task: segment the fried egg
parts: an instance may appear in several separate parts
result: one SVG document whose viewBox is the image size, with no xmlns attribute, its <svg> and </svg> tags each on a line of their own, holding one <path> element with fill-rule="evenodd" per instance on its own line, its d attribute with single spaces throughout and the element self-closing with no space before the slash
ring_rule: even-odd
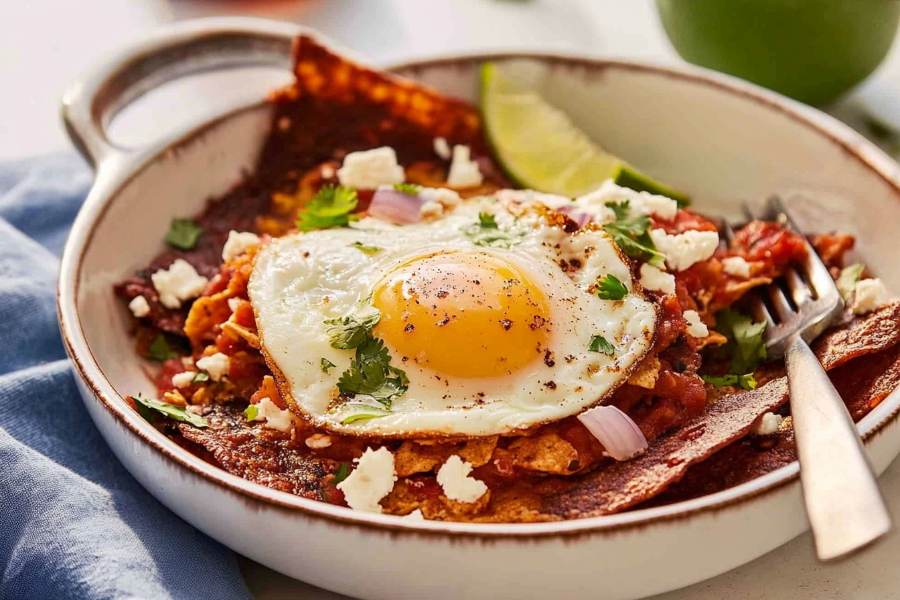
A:
<svg viewBox="0 0 900 600">
<path fill-rule="evenodd" d="M 598 227 L 567 233 L 539 199 L 525 203 L 499 196 L 466 200 L 434 220 L 397 226 L 367 216 L 344 228 L 290 234 L 272 241 L 258 253 L 248 288 L 263 351 L 289 407 L 319 427 L 353 435 L 396 437 L 473 436 L 509 433 L 576 414 L 606 398 L 622 382 L 651 347 L 658 314 L 653 303 L 645 299 L 614 242 Z M 338 381 L 352 366 L 355 350 L 333 348 L 327 321 L 353 315 L 375 313 L 381 316 L 370 334 L 384 343 L 392 367 L 405 372 L 409 387 L 386 404 L 360 394 L 350 398 L 338 393 Z M 629 290 L 622 300 L 603 300 L 595 292 L 598 278 L 613 275 Z M 595 336 L 601 336 L 613 346 L 613 352 L 596 351 Z M 492 219 L 497 227 L 481 227 L 482 219 Z"/>
</svg>

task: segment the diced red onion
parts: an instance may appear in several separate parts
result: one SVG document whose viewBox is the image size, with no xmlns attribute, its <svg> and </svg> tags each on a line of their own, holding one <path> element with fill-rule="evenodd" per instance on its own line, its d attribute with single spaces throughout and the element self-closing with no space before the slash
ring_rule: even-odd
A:
<svg viewBox="0 0 900 600">
<path fill-rule="evenodd" d="M 591 214 L 584 212 L 575 210 L 575 207 L 571 206 L 561 206 L 558 210 L 563 213 L 570 219 L 578 225 L 579 229 L 583 227 L 592 220 Z"/>
<path fill-rule="evenodd" d="M 375 191 L 368 209 L 368 215 L 397 224 L 407 224 L 421 221 L 421 207 L 424 202 L 420 195 L 410 195 L 394 189 L 384 188 Z"/>
<path fill-rule="evenodd" d="M 621 461 L 627 460 L 643 452 L 648 446 L 648 442 L 638 426 L 626 413 L 613 406 L 598 406 L 582 413 L 577 418 L 604 447 L 607 453 L 616 460 Z"/>
</svg>

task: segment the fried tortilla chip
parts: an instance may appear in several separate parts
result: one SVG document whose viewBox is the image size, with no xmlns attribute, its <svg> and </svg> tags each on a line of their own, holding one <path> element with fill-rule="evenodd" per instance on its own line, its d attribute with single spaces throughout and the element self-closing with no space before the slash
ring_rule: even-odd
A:
<svg viewBox="0 0 900 600">
<path fill-rule="evenodd" d="M 179 424 L 178 429 L 183 438 L 204 450 L 207 457 L 226 471 L 265 486 L 311 499 L 328 501 L 336 492 L 329 476 L 339 467 L 339 462 L 312 455 L 301 442 L 297 442 L 288 434 L 266 428 L 255 422 L 248 422 L 241 409 L 235 405 L 216 405 L 206 417 L 209 423 L 207 428 L 199 428 L 186 424 Z"/>
<path fill-rule="evenodd" d="M 274 126 L 258 163 L 257 172 L 262 179 L 274 182 L 281 191 L 294 193 L 302 176 L 309 168 L 328 160 L 341 161 L 345 153 L 382 146 L 393 147 L 401 163 L 407 167 L 419 161 L 438 161 L 434 148 L 434 139 L 441 136 L 451 144 L 463 144 L 470 147 L 488 179 L 500 177 L 490 158 L 477 109 L 469 103 L 446 96 L 419 84 L 367 68 L 339 56 L 309 37 L 301 36 L 294 41 L 295 83 L 273 94 L 271 99 L 275 107 Z"/>
</svg>

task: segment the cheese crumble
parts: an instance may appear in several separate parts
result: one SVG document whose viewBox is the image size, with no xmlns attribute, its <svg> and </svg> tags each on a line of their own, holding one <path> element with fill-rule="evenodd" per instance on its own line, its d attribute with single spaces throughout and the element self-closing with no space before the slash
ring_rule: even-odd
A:
<svg viewBox="0 0 900 600">
<path fill-rule="evenodd" d="M 661 292 L 665 294 L 675 294 L 675 280 L 674 276 L 659 269 L 647 263 L 643 263 L 640 269 L 640 282 L 643 287 L 648 290 Z"/>
<path fill-rule="evenodd" d="M 205 370 L 213 381 L 219 381 L 228 373 L 230 366 L 230 361 L 227 355 L 220 353 L 216 353 L 212 355 L 203 357 L 196 361 L 196 366 L 200 369 Z"/>
<path fill-rule="evenodd" d="M 777 432 L 784 419 L 781 415 L 767 411 L 760 419 L 754 428 L 753 433 L 760 436 L 769 435 L 773 434 Z"/>
<path fill-rule="evenodd" d="M 178 258 L 166 269 L 160 269 L 151 275 L 151 280 L 159 295 L 161 303 L 168 308 L 179 308 L 184 300 L 192 299 L 200 295 L 208 282 L 207 278 L 199 275 L 192 265 L 183 259 Z"/>
<path fill-rule="evenodd" d="M 433 148 L 436 155 L 440 158 L 444 160 L 449 160 L 451 157 L 451 150 L 449 145 L 447 141 L 444 137 L 436 137 L 433 141 Z"/>
<path fill-rule="evenodd" d="M 472 470 L 472 465 L 464 461 L 457 455 L 451 455 L 437 472 L 437 481 L 442 488 L 445 495 L 448 499 L 466 503 L 474 502 L 487 491 L 487 486 L 481 481 L 474 478 L 469 475 Z"/>
<path fill-rule="evenodd" d="M 172 385 L 177 388 L 182 389 L 190 386 L 193 381 L 194 377 L 196 376 L 196 372 L 190 371 L 184 371 L 176 374 L 171 377 Z"/>
<path fill-rule="evenodd" d="M 392 147 L 383 146 L 372 150 L 353 152 L 346 155 L 341 168 L 337 170 L 338 179 L 341 185 L 362 189 L 376 189 L 382 185 L 391 185 L 402 183 L 405 178 L 403 167 L 398 164 L 396 153 Z"/>
<path fill-rule="evenodd" d="M 887 303 L 891 298 L 890 294 L 882 281 L 878 278 L 859 280 L 855 285 L 851 307 L 852 312 L 858 315 L 867 313 L 873 311 Z"/>
<path fill-rule="evenodd" d="M 575 203 L 588 205 L 601 206 L 608 209 L 605 205 L 610 202 L 622 202 L 627 201 L 632 214 L 655 215 L 665 220 L 673 220 L 678 212 L 678 205 L 676 201 L 668 197 L 635 190 L 617 185 L 609 178 L 597 189 L 576 199 Z M 612 220 L 614 214 L 610 210 L 610 216 L 606 220 Z"/>
<path fill-rule="evenodd" d="M 344 494 L 346 502 L 352 509 L 367 512 L 382 513 L 382 508 L 378 502 L 391 492 L 397 479 L 394 466 L 394 456 L 387 448 L 382 447 L 377 450 L 367 448 L 360 458 L 356 459 L 357 465 L 347 478 L 335 486 Z"/>
<path fill-rule="evenodd" d="M 684 271 L 696 263 L 709 258 L 715 253 L 719 242 L 718 233 L 713 231 L 702 231 L 692 230 L 672 236 L 661 229 L 654 229 L 649 233 L 656 248 L 666 256 L 666 264 L 675 271 Z"/>
<path fill-rule="evenodd" d="M 289 432 L 293 426 L 293 417 L 291 412 L 286 409 L 281 409 L 268 397 L 262 397 L 256 405 L 257 411 L 254 421 L 265 421 L 265 426 L 283 432 Z"/>
<path fill-rule="evenodd" d="M 745 278 L 745 279 L 750 277 L 750 264 L 743 257 L 735 256 L 722 259 L 723 269 L 725 273 L 736 277 Z"/>
<path fill-rule="evenodd" d="M 708 326 L 701 320 L 697 311 L 691 310 L 683 311 L 683 316 L 687 324 L 686 332 L 693 337 L 698 338 L 704 338 L 709 335 Z"/>
<path fill-rule="evenodd" d="M 150 306 L 147 300 L 143 295 L 140 295 L 135 297 L 129 302 L 128 307 L 132 313 L 137 318 L 141 318 L 150 314 Z"/>
<path fill-rule="evenodd" d="M 471 152 L 469 147 L 464 145 L 455 145 L 453 148 L 452 159 L 447 178 L 447 182 L 451 187 L 460 188 L 475 187 L 481 185 L 483 179 L 477 163 L 470 158 Z"/>
<path fill-rule="evenodd" d="M 247 249 L 260 243 L 260 238 L 255 234 L 251 232 L 239 232 L 232 229 L 228 235 L 227 241 L 224 245 L 222 255 L 223 260 L 228 261 L 244 253 Z"/>
</svg>

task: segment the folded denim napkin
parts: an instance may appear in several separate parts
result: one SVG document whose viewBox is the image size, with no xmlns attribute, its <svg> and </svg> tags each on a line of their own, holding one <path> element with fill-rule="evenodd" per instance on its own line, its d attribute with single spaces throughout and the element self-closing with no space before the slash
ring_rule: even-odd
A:
<svg viewBox="0 0 900 600">
<path fill-rule="evenodd" d="M 91 421 L 81 401 L 59 336 L 55 307 L 55 288 L 59 258 L 68 230 L 89 188 L 91 175 L 85 164 L 73 155 L 61 155 L 0 165 L 0 466 L 0 599 L 128 598 L 250 598 L 233 554 L 160 505 L 117 461 Z"/>
</svg>

